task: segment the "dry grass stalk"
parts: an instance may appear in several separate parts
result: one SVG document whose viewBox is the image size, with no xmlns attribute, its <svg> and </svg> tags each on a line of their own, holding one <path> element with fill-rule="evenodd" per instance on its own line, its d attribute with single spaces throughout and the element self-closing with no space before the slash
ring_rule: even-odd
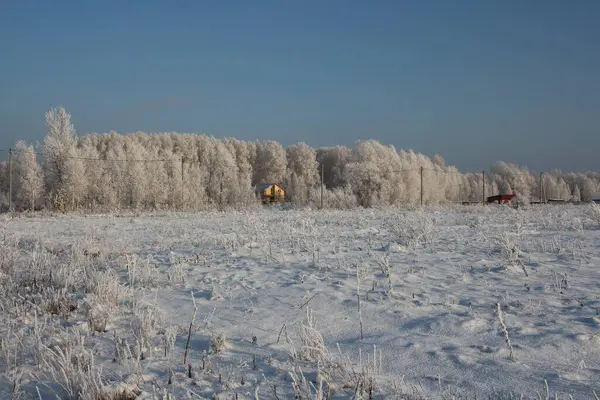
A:
<svg viewBox="0 0 600 400">
<path fill-rule="evenodd" d="M 189 325 L 188 334 L 185 350 L 183 363 L 187 365 L 187 360 L 190 348 L 192 330 L 194 322 L 195 322 L 196 315 L 198 310 L 193 291 L 191 293 L 192 300 L 194 307 L 194 309 L 191 320 Z"/>
<path fill-rule="evenodd" d="M 497 316 L 502 329 L 503 333 L 509 353 L 509 357 L 511 360 L 515 360 L 513 349 L 513 348 L 510 341 L 508 330 L 503 318 L 501 307 L 500 303 L 496 303 L 497 309 Z"/>
</svg>

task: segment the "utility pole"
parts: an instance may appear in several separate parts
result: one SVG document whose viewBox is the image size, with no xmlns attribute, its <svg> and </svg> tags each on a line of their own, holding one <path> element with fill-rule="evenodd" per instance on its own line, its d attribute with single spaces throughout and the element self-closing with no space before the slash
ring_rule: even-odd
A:
<svg viewBox="0 0 600 400">
<path fill-rule="evenodd" d="M 420 205 L 423 206 L 423 195 L 424 191 L 423 184 L 423 175 L 424 167 L 421 167 L 420 170 Z"/>
<path fill-rule="evenodd" d="M 321 181 L 320 200 L 320 209 L 323 209 L 323 203 L 324 185 L 324 164 L 321 164 Z"/>
<path fill-rule="evenodd" d="M 13 211 L 13 152 L 11 147 L 9 150 L 9 211 Z"/>
<path fill-rule="evenodd" d="M 486 184 L 485 179 L 485 170 L 483 170 L 482 173 L 482 183 L 483 181 L 482 188 L 482 204 L 485 205 L 486 198 L 486 194 L 485 185 Z"/>
<path fill-rule="evenodd" d="M 183 211 L 184 207 L 184 158 L 182 155 L 181 164 L 181 208 Z"/>
<path fill-rule="evenodd" d="M 540 174 L 539 192 L 540 194 L 540 203 L 544 203 L 544 196 L 543 189 L 544 191 L 543 184 L 543 173 L 541 173 Z"/>
</svg>

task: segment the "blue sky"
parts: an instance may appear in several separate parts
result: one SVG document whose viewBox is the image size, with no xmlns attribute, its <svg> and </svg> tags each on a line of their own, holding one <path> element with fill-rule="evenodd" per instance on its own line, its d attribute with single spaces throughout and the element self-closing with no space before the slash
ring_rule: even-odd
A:
<svg viewBox="0 0 600 400">
<path fill-rule="evenodd" d="M 91 132 L 177 131 L 236 137 L 243 140 L 272 139 L 287 145 L 301 140 L 312 146 L 351 145 L 357 140 L 370 138 L 430 155 L 441 153 L 449 163 L 468 170 L 481 170 L 498 160 L 524 164 L 535 170 L 600 170 L 600 72 L 600 2 L 593 0 L 564 1 L 490 0 L 373 0 L 131 1 L 23 1 L 7 1 L 0 5 L 0 149 L 12 146 L 17 140 L 42 141 L 45 134 L 44 114 L 50 106 L 64 105 L 71 114 L 79 136 Z"/>
</svg>

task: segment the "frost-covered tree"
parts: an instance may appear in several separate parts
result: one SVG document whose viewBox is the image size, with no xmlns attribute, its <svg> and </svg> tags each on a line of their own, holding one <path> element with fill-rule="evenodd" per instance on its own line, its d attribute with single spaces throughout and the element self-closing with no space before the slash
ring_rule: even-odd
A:
<svg viewBox="0 0 600 400">
<path fill-rule="evenodd" d="M 234 156 L 229 151 L 226 145 L 221 141 L 214 140 L 211 152 L 211 167 L 209 171 L 208 184 L 207 190 L 208 196 L 212 203 L 221 209 L 228 204 L 234 204 L 236 201 L 236 189 L 238 185 L 237 174 L 237 169 Z"/>
<path fill-rule="evenodd" d="M 297 143 L 286 148 L 274 141 L 246 142 L 231 138 L 220 140 L 204 135 L 172 133 L 138 133 L 125 135 L 114 132 L 77 137 L 69 115 L 62 107 L 52 109 L 46 113 L 47 136 L 43 147 L 43 169 L 36 165 L 36 156 L 24 157 L 34 148 L 23 143 L 17 145 L 14 169 L 15 202 L 22 208 L 32 208 L 40 197 L 40 204 L 63 210 L 82 208 L 110 211 L 121 209 L 149 210 L 160 209 L 177 209 L 198 210 L 210 207 L 246 206 L 255 202 L 253 184 L 265 182 L 278 182 L 286 185 L 291 199 L 313 205 L 320 204 L 320 170 L 324 171 L 324 207 L 380 206 L 412 203 L 418 204 L 422 195 L 425 203 L 435 203 L 482 200 L 483 194 L 516 193 L 523 202 L 540 198 L 542 186 L 546 198 L 589 200 L 600 193 L 600 174 L 592 172 L 582 173 L 565 173 L 554 171 L 541 176 L 514 164 L 499 162 L 492 165 L 484 183 L 480 173 L 462 173 L 437 154 L 431 157 L 410 150 L 400 150 L 373 140 L 359 141 L 351 148 L 342 146 L 314 149 L 303 143 Z M 7 205 L 8 173 L 6 168 L 0 168 L 0 203 Z"/>
<path fill-rule="evenodd" d="M 540 177 L 542 179 L 540 187 L 537 191 L 543 190 L 542 197 L 544 199 L 550 199 L 571 200 L 571 191 L 564 179 L 560 175 L 559 173 L 555 172 L 549 175 L 544 175 Z"/>
<path fill-rule="evenodd" d="M 286 181 L 288 187 L 288 191 L 295 202 L 305 202 L 309 199 L 311 190 L 319 183 L 318 166 L 316 155 L 316 151 L 304 143 L 297 143 L 288 147 L 287 152 L 287 163 L 288 177 Z"/>
<path fill-rule="evenodd" d="M 79 154 L 84 158 L 88 160 L 88 162 L 84 161 L 85 177 L 87 184 L 87 190 L 83 202 L 84 206 L 90 210 L 94 210 L 98 208 L 103 204 L 102 200 L 104 188 L 102 186 L 104 167 L 105 167 L 102 162 L 97 162 L 91 161 L 99 158 L 98 151 L 96 145 L 96 135 L 86 135 L 79 142 Z"/>
<path fill-rule="evenodd" d="M 491 166 L 492 177 L 497 183 L 500 190 L 505 193 L 515 193 L 522 201 L 527 202 L 531 199 L 531 194 L 535 192 L 535 188 L 538 187 L 538 182 L 535 176 L 526 169 L 513 164 L 502 162 L 498 162 Z"/>
<path fill-rule="evenodd" d="M 576 201 L 577 202 L 581 201 L 581 195 L 580 190 L 578 185 L 575 185 L 571 198 L 572 201 Z"/>
<path fill-rule="evenodd" d="M 350 148 L 343 146 L 335 146 L 337 147 L 332 147 L 316 149 L 316 156 L 319 166 L 318 168 L 324 167 L 324 183 L 327 188 L 332 188 L 343 187 L 346 183 L 344 180 L 345 172 L 344 170 L 346 165 L 351 161 L 352 151 Z"/>
<path fill-rule="evenodd" d="M 462 201 L 461 196 L 461 192 L 463 189 L 463 177 L 456 167 L 448 167 L 444 168 L 444 172 L 438 174 L 438 178 L 443 186 L 445 191 L 443 197 L 446 202 L 458 202 Z"/>
<path fill-rule="evenodd" d="M 44 189 L 44 179 L 43 172 L 37 161 L 35 149 L 32 145 L 28 145 L 23 141 L 19 141 L 16 145 L 14 161 L 14 176 L 18 177 L 16 180 L 15 190 L 17 201 L 19 208 L 34 210 L 42 197 Z"/>
<path fill-rule="evenodd" d="M 78 157 L 76 132 L 71 122 L 71 115 L 63 108 L 53 108 L 46 113 L 46 123 L 48 134 L 44 141 L 45 180 L 47 186 L 50 190 L 50 198 L 56 208 L 64 210 L 77 208 L 83 198 L 86 189 L 85 172 L 82 159 Z"/>
<path fill-rule="evenodd" d="M 442 167 L 442 168 L 446 166 L 446 162 L 444 158 L 440 155 L 439 154 L 435 154 L 432 158 L 432 161 L 434 165 L 438 167 Z"/>
<path fill-rule="evenodd" d="M 589 202 L 596 196 L 600 193 L 600 188 L 599 181 L 594 179 L 594 175 L 589 173 L 587 174 L 576 174 L 575 181 L 576 185 L 578 185 L 580 189 L 580 193 L 581 201 Z"/>
<path fill-rule="evenodd" d="M 382 187 L 382 182 L 380 172 L 378 166 L 372 162 L 362 161 L 364 162 L 354 162 L 347 165 L 345 169 L 346 176 L 345 179 L 348 183 L 349 186 L 353 191 L 357 199 L 358 204 L 364 207 L 371 207 L 378 204 L 380 199 L 379 194 Z"/>
<path fill-rule="evenodd" d="M 172 189 L 175 179 L 179 179 L 175 175 L 175 162 L 170 152 L 171 142 L 169 138 L 162 134 L 148 136 L 146 151 L 147 161 L 143 161 L 145 167 L 149 173 L 148 184 L 147 208 L 156 210 L 167 209 L 172 206 L 174 197 L 179 193 L 174 193 Z"/>
<path fill-rule="evenodd" d="M 400 181 L 399 185 L 401 188 L 400 197 L 396 199 L 395 204 L 414 204 L 420 200 L 421 183 L 420 176 L 420 168 L 425 167 L 424 162 L 424 157 L 421 157 L 412 150 L 406 151 L 401 149 L 398 153 L 398 160 L 399 160 L 396 173 Z"/>
<path fill-rule="evenodd" d="M 0 161 L 0 211 L 5 211 L 8 209 L 9 205 L 8 195 L 9 191 L 9 178 L 8 163 L 5 161 Z"/>
<path fill-rule="evenodd" d="M 256 156 L 254 160 L 254 172 L 253 183 L 280 183 L 284 181 L 286 176 L 287 156 L 286 151 L 280 143 L 274 141 L 256 142 Z"/>
<path fill-rule="evenodd" d="M 237 181 L 232 190 L 234 203 L 239 206 L 248 205 L 256 201 L 252 184 L 252 177 L 253 173 L 252 168 L 252 163 L 253 157 L 249 146 L 245 142 L 235 139 L 229 138 L 222 141 L 232 156 L 236 165 Z"/>
</svg>

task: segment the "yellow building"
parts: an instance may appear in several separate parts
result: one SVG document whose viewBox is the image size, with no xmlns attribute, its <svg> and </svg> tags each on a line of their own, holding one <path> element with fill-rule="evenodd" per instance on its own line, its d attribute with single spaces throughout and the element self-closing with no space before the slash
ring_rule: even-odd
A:
<svg viewBox="0 0 600 400">
<path fill-rule="evenodd" d="M 260 197 L 263 204 L 280 203 L 285 201 L 286 197 L 286 192 L 284 188 L 280 185 L 275 183 L 269 183 L 267 184 L 256 184 L 255 191 L 256 195 Z"/>
</svg>

